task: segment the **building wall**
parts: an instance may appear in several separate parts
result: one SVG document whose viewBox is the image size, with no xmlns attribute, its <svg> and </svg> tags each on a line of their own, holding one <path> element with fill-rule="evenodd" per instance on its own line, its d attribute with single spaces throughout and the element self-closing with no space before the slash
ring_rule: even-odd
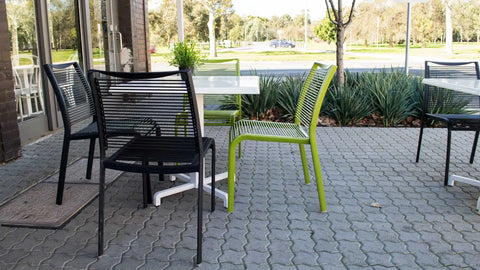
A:
<svg viewBox="0 0 480 270">
<path fill-rule="evenodd" d="M 10 56 L 10 44 L 8 34 L 8 26 L 6 10 L 5 0 L 0 0 L 0 162 L 4 162 L 19 157 L 21 154 L 21 149 L 19 131 L 17 121 L 17 116 L 14 89 L 14 85 L 11 61 Z"/>
<path fill-rule="evenodd" d="M 123 36 L 123 46 L 128 48 L 131 50 L 132 58 L 132 71 L 139 72 L 145 72 L 150 70 L 150 66 L 149 59 L 150 59 L 148 41 L 148 21 L 147 0 L 119 0 L 118 6 L 119 22 L 119 29 Z"/>
</svg>

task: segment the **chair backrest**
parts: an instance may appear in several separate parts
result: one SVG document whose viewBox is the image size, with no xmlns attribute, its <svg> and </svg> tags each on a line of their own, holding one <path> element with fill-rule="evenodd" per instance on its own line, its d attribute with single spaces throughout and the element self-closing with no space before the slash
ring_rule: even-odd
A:
<svg viewBox="0 0 480 270">
<path fill-rule="evenodd" d="M 199 154 L 203 150 L 200 142 L 201 132 L 199 124 L 198 112 L 192 78 L 190 71 L 155 72 L 143 73 L 112 72 L 93 70 L 87 74 L 92 85 L 94 100 L 97 112 L 101 149 L 112 148 L 119 148 L 138 136 L 151 137 L 185 138 L 191 138 L 192 143 L 181 146 L 190 151 L 194 148 Z M 172 154 L 177 153 L 183 149 L 172 149 Z M 142 145 L 146 150 L 153 145 Z M 152 143 L 160 141 L 154 139 Z"/>
<path fill-rule="evenodd" d="M 33 55 L 27 55 L 23 54 L 25 55 L 14 55 L 10 58 L 12 58 L 12 64 L 13 66 L 30 65 L 39 65 L 39 60 L 37 56 Z"/>
<path fill-rule="evenodd" d="M 424 104 L 424 111 L 430 113 L 454 114 L 471 113 L 476 111 L 480 108 L 479 97 L 447 89 L 425 85 Z M 447 62 L 425 61 L 425 78 L 453 78 L 458 79 L 463 78 L 480 79 L 480 75 L 478 62 L 473 61 L 461 62 Z"/>
<path fill-rule="evenodd" d="M 231 59 L 211 59 L 203 60 L 201 65 L 198 66 L 195 70 L 195 76 L 240 76 L 240 72 L 239 59 L 233 58 Z M 219 109 L 222 105 L 226 105 L 229 107 L 233 105 L 237 109 L 241 110 L 241 95 L 204 95 L 204 106 L 206 110 L 213 109 L 211 110 Z"/>
<path fill-rule="evenodd" d="M 297 110 L 295 116 L 295 123 L 309 128 L 310 133 L 314 132 L 316 128 L 321 106 L 330 83 L 335 73 L 337 67 L 333 65 L 330 66 L 315 62 L 307 76 L 306 80 L 301 91 L 297 105 Z"/>
<path fill-rule="evenodd" d="M 95 110 L 93 102 L 91 88 L 86 79 L 82 70 L 77 62 L 69 62 L 71 63 L 59 64 L 45 64 L 43 67 L 54 91 L 59 106 L 61 111 L 65 129 L 69 128 L 73 124 L 95 115 Z"/>
<path fill-rule="evenodd" d="M 39 92 L 41 83 L 40 82 L 40 69 L 38 57 L 33 55 L 12 55 L 13 72 L 15 80 L 15 87 L 17 94 L 21 94 L 25 95 L 30 94 L 35 94 Z"/>
</svg>

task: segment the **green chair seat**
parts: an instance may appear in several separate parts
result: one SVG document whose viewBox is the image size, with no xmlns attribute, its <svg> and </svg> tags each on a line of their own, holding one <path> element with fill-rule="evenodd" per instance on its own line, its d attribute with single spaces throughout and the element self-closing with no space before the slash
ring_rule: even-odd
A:
<svg viewBox="0 0 480 270">
<path fill-rule="evenodd" d="M 309 143 L 309 137 L 303 127 L 292 123 L 272 122 L 248 120 L 241 120 L 236 123 L 232 129 L 231 136 L 231 142 L 238 138 L 245 140 L 272 141 L 275 142 L 298 143 Z"/>
<path fill-rule="evenodd" d="M 239 112 L 238 110 L 204 110 L 204 117 L 210 119 L 216 119 L 214 120 L 223 119 L 229 120 L 233 117 L 234 117 L 238 116 Z"/>
<path fill-rule="evenodd" d="M 319 202 L 321 211 L 326 211 L 326 204 L 316 139 L 316 127 L 321 106 L 327 90 L 336 70 L 336 66 L 327 66 L 315 62 L 308 75 L 297 104 L 297 109 L 294 123 L 284 123 L 248 120 L 240 120 L 233 125 L 230 131 L 230 135 L 228 167 L 228 211 L 232 212 L 234 208 L 235 174 L 235 157 L 236 147 L 241 141 L 248 140 L 294 143 L 299 144 L 303 170 L 306 184 L 310 183 L 308 167 L 304 145 L 310 143 L 317 187 Z"/>
</svg>

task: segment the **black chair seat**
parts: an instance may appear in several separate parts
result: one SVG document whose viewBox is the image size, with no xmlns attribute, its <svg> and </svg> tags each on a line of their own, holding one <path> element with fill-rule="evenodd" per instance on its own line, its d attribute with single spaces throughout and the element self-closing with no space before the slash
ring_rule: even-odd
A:
<svg viewBox="0 0 480 270">
<path fill-rule="evenodd" d="M 77 140 L 94 138 L 98 138 L 98 129 L 97 124 L 96 122 L 92 122 L 87 126 L 76 132 L 72 134 L 71 135 L 72 140 Z"/>
<path fill-rule="evenodd" d="M 452 129 L 459 130 L 465 129 L 466 130 L 470 130 L 480 128 L 480 115 L 476 115 L 454 114 L 431 114 L 427 113 L 426 116 L 433 120 L 442 121 L 446 123 L 451 126 Z"/>
<path fill-rule="evenodd" d="M 120 149 L 111 156 L 104 159 L 104 164 L 105 168 L 140 173 L 161 173 L 165 174 L 186 173 L 194 172 L 198 171 L 200 159 L 198 154 L 195 150 L 195 142 L 193 138 L 183 137 L 166 137 L 144 136 L 140 136 L 135 138 L 126 145 Z M 214 140 L 211 138 L 203 137 L 203 156 L 209 150 Z M 131 163 L 131 161 L 138 161 L 141 160 L 147 164 L 139 164 Z"/>
</svg>

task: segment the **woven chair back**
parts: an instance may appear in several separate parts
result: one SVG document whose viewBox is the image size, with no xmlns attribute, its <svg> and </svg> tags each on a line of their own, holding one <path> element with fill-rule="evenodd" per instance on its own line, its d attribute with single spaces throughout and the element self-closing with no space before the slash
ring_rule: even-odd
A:
<svg viewBox="0 0 480 270">
<path fill-rule="evenodd" d="M 425 112 L 437 114 L 470 114 L 479 112 L 480 108 L 479 97 L 477 96 L 455 91 L 448 89 L 430 86 L 426 85 L 425 88 Z M 425 61 L 425 78 L 449 78 L 460 79 L 464 78 L 475 79 L 480 79 L 478 62 L 443 62 Z"/>
<path fill-rule="evenodd" d="M 297 105 L 297 109 L 295 117 L 295 123 L 303 126 L 312 128 L 316 127 L 318 118 L 319 111 L 329 85 L 330 79 L 327 75 L 333 76 L 334 73 L 331 73 L 331 69 L 336 67 L 331 66 L 329 67 L 315 62 L 308 74 L 300 95 Z"/>
<path fill-rule="evenodd" d="M 50 81 L 58 102 L 62 115 L 65 126 L 70 126 L 70 125 L 95 115 L 95 110 L 93 102 L 91 89 L 89 84 L 86 79 L 82 70 L 77 62 L 69 62 L 71 63 L 59 64 L 45 64 L 44 68 Z"/>
<path fill-rule="evenodd" d="M 137 151 L 155 149 L 156 146 L 148 143 L 163 143 L 158 137 L 164 137 L 175 141 L 175 138 L 192 138 L 183 145 L 172 144 L 171 153 L 181 153 L 182 150 L 189 151 L 194 148 L 199 154 L 202 150 L 199 141 L 201 137 L 194 90 L 191 73 L 186 71 L 139 73 L 109 72 L 101 71 L 91 71 L 89 76 L 92 83 L 95 104 L 98 112 L 99 130 L 101 142 L 105 148 L 121 148 L 134 138 L 140 136 L 146 138 L 143 142 L 137 145 Z M 154 138 L 151 142 L 148 137 Z M 164 150 L 167 146 L 161 146 Z"/>
</svg>

